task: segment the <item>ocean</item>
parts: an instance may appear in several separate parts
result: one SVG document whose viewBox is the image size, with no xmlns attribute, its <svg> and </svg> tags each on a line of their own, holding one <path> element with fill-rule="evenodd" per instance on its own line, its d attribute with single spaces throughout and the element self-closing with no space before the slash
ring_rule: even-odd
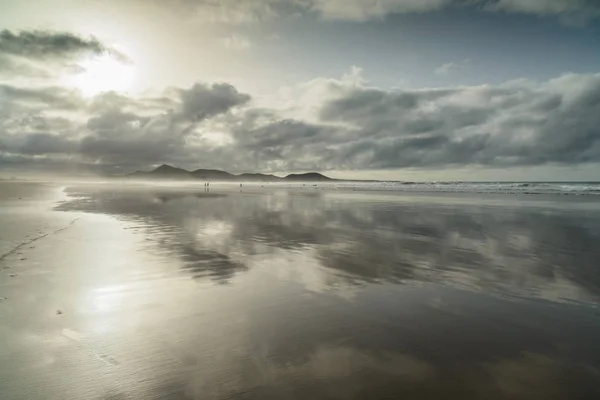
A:
<svg viewBox="0 0 600 400">
<path fill-rule="evenodd" d="M 337 190 L 395 191 L 412 192 L 473 193 L 503 194 L 512 195 L 518 194 L 537 195 L 600 195 L 600 182 L 412 182 L 408 181 L 398 182 L 394 181 L 366 182 L 340 181 L 342 182 L 322 183 L 316 185 L 322 189 Z M 315 186 L 315 182 L 308 185 Z M 295 185 L 287 185 L 291 188 Z"/>
</svg>

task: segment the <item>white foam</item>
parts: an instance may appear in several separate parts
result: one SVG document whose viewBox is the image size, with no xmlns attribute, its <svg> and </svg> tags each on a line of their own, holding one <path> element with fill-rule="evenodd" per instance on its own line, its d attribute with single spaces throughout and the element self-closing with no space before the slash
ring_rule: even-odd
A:
<svg viewBox="0 0 600 400">
<path fill-rule="evenodd" d="M 600 183 L 594 183 L 584 182 L 580 183 L 524 182 L 331 182 L 314 184 L 306 184 L 306 189 L 337 190 L 372 191 L 391 191 L 424 192 L 471 193 L 523 194 L 533 195 L 537 194 L 556 195 L 600 195 Z"/>
</svg>

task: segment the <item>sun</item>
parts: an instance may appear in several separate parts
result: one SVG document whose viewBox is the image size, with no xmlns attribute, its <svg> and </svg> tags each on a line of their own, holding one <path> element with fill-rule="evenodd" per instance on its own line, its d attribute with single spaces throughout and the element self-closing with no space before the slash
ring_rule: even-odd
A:
<svg viewBox="0 0 600 400">
<path fill-rule="evenodd" d="M 70 75 L 66 80 L 68 85 L 72 86 L 80 90 L 84 96 L 92 97 L 103 92 L 113 91 L 120 92 L 127 92 L 131 90 L 135 79 L 135 68 L 133 65 L 124 63 L 116 59 L 109 54 L 105 54 L 82 61 L 78 64 L 80 71 L 74 75 Z"/>
</svg>

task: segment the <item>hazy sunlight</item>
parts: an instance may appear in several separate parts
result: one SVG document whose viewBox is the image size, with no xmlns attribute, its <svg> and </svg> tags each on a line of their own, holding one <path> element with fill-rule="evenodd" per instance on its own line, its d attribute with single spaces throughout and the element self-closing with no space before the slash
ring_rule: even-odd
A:
<svg viewBox="0 0 600 400">
<path fill-rule="evenodd" d="M 103 55 L 83 61 L 78 64 L 83 70 L 80 72 L 65 78 L 65 84 L 72 86 L 78 89 L 86 96 L 94 96 L 100 93 L 108 91 L 127 92 L 131 90 L 135 77 L 135 68 L 133 65 L 125 64 L 117 60 L 107 53 Z"/>
</svg>

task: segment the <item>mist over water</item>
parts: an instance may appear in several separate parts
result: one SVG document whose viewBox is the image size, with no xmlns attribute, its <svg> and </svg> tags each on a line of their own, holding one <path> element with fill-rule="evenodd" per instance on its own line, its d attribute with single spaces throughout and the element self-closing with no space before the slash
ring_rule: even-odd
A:
<svg viewBox="0 0 600 400">
<path fill-rule="evenodd" d="M 39 309 L 49 325 L 39 324 L 45 338 L 11 355 L 19 369 L 0 369 L 0 374 L 13 398 L 60 398 L 60 392 L 80 398 L 124 399 L 129 398 L 215 399 L 244 398 L 302 399 L 425 398 L 488 399 L 595 399 L 600 393 L 600 315 L 596 306 L 600 296 L 600 249 L 600 206 L 591 197 L 392 193 L 328 190 L 308 185 L 291 188 L 218 186 L 211 190 L 192 185 L 75 185 L 66 189 L 67 198 L 54 206 L 54 214 L 80 218 L 67 230 L 55 236 L 45 255 L 46 285 L 35 284 L 39 292 L 52 291 L 46 301 L 59 300 L 69 310 L 60 321 Z M 49 397 L 22 388 L 25 379 L 39 383 L 68 373 L 71 378 L 50 384 Z M 19 344 L 18 335 L 34 335 L 30 325 L 21 319 L 13 328 L 5 328 L 5 336 Z M 22 310 L 16 291 L 0 308 Z M 38 363 L 31 364 L 32 354 L 42 354 Z M 42 278 L 24 274 L 23 282 Z"/>
</svg>

